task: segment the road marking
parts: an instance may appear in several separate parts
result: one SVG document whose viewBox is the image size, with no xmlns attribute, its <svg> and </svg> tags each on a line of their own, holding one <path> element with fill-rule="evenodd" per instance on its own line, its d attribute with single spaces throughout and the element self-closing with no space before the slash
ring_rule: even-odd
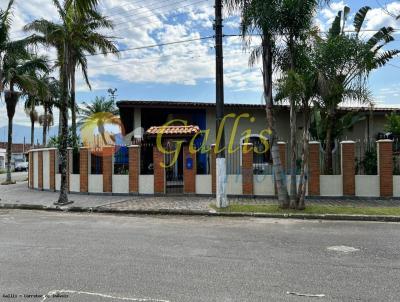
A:
<svg viewBox="0 0 400 302">
<path fill-rule="evenodd" d="M 359 251 L 361 250 L 353 247 L 347 246 L 343 246 L 343 245 L 341 246 L 332 246 L 327 248 L 328 250 L 338 252 L 346 253 L 350 253 Z"/>
<path fill-rule="evenodd" d="M 294 292 L 287 292 L 288 295 L 292 295 L 306 297 L 312 297 L 321 298 L 326 296 L 323 294 L 309 294 Z"/>
<path fill-rule="evenodd" d="M 104 294 L 92 292 L 79 291 L 71 290 L 66 290 L 62 289 L 60 290 L 53 290 L 49 292 L 45 295 L 41 301 L 42 302 L 43 302 L 55 295 L 68 294 L 73 294 L 84 295 L 95 296 L 103 298 L 113 299 L 125 301 L 147 302 L 171 302 L 167 300 L 154 299 L 150 298 L 141 298 L 121 297 Z"/>
</svg>

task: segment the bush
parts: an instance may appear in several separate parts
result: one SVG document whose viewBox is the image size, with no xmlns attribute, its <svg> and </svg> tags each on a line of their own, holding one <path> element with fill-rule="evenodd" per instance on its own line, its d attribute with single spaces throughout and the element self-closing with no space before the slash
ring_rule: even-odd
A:
<svg viewBox="0 0 400 302">
<path fill-rule="evenodd" d="M 364 156 L 365 157 L 361 160 L 356 162 L 356 174 L 359 174 L 363 172 L 364 175 L 377 175 L 377 168 L 378 170 L 377 163 L 377 152 L 376 148 L 369 148 L 365 151 Z"/>
<path fill-rule="evenodd" d="M 389 132 L 394 135 L 400 135 L 400 115 L 399 115 L 394 112 L 393 111 L 390 115 L 386 115 L 386 123 L 384 128 L 386 132 Z"/>
</svg>

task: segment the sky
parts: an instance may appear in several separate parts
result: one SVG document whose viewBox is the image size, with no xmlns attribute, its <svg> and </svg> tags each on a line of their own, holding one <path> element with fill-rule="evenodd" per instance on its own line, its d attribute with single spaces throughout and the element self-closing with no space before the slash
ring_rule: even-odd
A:
<svg viewBox="0 0 400 302">
<path fill-rule="evenodd" d="M 79 103 L 90 102 L 97 96 L 106 96 L 109 88 L 117 88 L 117 100 L 150 100 L 215 102 L 215 55 L 213 38 L 165 46 L 122 51 L 119 58 L 113 55 L 105 57 L 100 55 L 89 57 L 89 75 L 92 86 L 91 92 L 86 85 L 79 70 L 77 76 L 77 98 Z M 113 30 L 104 32 L 115 40 L 119 49 L 123 50 L 204 37 L 213 36 L 214 0 L 100 0 L 100 11 L 111 19 L 115 26 Z M 225 100 L 229 103 L 262 103 L 262 82 L 260 68 L 258 64 L 250 68 L 248 64 L 249 53 L 243 50 L 243 44 L 239 37 L 226 37 L 224 43 Z M 348 0 L 344 1 L 331 1 L 330 6 L 323 6 L 315 17 L 315 23 L 323 31 L 328 29 L 338 11 L 347 5 L 352 9 L 351 19 L 360 7 L 367 5 L 372 8 L 367 17 L 364 29 L 369 30 L 389 26 L 400 29 L 400 20 L 396 21 L 383 8 L 392 13 L 400 15 L 400 1 L 386 0 Z M 376 106 L 400 107 L 400 58 L 396 58 L 388 65 L 372 73 L 369 83 Z M 15 0 L 13 12 L 13 26 L 11 35 L 13 39 L 21 38 L 27 35 L 22 29 L 25 24 L 36 19 L 45 18 L 57 22 L 57 12 L 50 0 Z M 232 16 L 225 12 L 224 33 L 238 33 L 239 20 L 237 16 Z M 19 102 L 14 122 L 21 125 L 29 125 L 29 121 L 23 110 L 23 102 Z M 7 124 L 4 101 L 0 99 L 0 127 Z M 40 49 L 40 53 L 48 55 L 49 59 L 55 59 L 55 49 Z M 395 35 L 396 41 L 392 43 L 390 48 L 400 48 L 400 30 Z M 0 0 L 0 7 L 4 8 L 9 0 Z"/>
</svg>

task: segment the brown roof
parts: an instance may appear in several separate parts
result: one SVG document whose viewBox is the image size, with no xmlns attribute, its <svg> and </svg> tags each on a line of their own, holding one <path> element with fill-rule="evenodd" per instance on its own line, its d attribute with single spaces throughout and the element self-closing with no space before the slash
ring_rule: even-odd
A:
<svg viewBox="0 0 400 302">
<path fill-rule="evenodd" d="M 27 152 L 31 149 L 30 145 L 26 144 L 12 144 L 12 153 L 22 153 Z M 7 149 L 7 142 L 0 142 L 0 149 Z"/>
<path fill-rule="evenodd" d="M 175 135 L 182 136 L 182 135 L 187 136 L 192 136 L 200 132 L 200 128 L 197 126 L 190 125 L 186 126 L 153 126 L 149 128 L 146 132 L 147 135 L 154 136 L 158 134 L 173 136 Z"/>
<path fill-rule="evenodd" d="M 159 101 L 137 100 L 124 100 L 116 102 L 119 108 L 130 108 L 134 107 L 151 108 L 157 107 L 162 108 L 188 108 L 192 109 L 196 108 L 200 109 L 209 108 L 214 108 L 216 103 L 206 102 L 180 101 Z M 226 103 L 223 105 L 227 108 L 236 108 L 259 109 L 264 109 L 266 104 L 258 103 L 260 104 L 248 103 Z M 339 110 L 346 112 L 353 111 L 369 112 L 372 109 L 368 106 L 340 106 Z M 373 107 L 373 111 L 383 113 L 391 112 L 400 110 L 400 108 L 392 107 Z M 289 106 L 285 104 L 275 104 L 274 107 L 288 110 Z"/>
</svg>

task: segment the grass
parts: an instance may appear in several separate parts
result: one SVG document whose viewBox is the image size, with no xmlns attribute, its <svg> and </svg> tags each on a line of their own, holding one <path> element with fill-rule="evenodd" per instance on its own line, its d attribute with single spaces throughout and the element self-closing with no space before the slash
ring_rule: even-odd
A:
<svg viewBox="0 0 400 302">
<path fill-rule="evenodd" d="M 234 204 L 224 209 L 218 209 L 213 205 L 210 206 L 220 212 L 226 212 L 257 213 L 280 214 L 332 214 L 363 215 L 373 215 L 396 216 L 400 216 L 400 207 L 376 207 L 354 206 L 340 206 L 318 205 L 307 205 L 305 211 L 287 210 L 282 209 L 277 205 L 266 205 L 268 204 L 252 205 Z"/>
</svg>

